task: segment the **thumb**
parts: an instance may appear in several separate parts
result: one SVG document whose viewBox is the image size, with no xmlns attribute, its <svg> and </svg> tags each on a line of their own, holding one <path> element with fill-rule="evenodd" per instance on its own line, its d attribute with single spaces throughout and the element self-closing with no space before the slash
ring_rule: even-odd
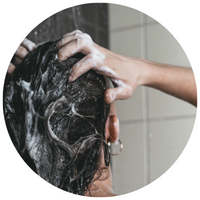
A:
<svg viewBox="0 0 200 200">
<path fill-rule="evenodd" d="M 107 104 L 109 104 L 118 99 L 119 93 L 118 88 L 110 88 L 105 91 L 104 100 Z"/>
<path fill-rule="evenodd" d="M 123 100 L 127 99 L 131 97 L 133 93 L 133 89 L 129 85 L 125 85 L 123 86 L 119 86 L 114 88 L 110 88 L 105 91 L 104 100 L 107 104 L 109 104 L 116 100 Z"/>
<path fill-rule="evenodd" d="M 116 100 L 121 100 L 128 99 L 132 94 L 128 87 L 123 87 L 119 86 L 121 87 L 110 88 L 105 91 L 104 100 L 107 104 L 109 104 Z"/>
</svg>

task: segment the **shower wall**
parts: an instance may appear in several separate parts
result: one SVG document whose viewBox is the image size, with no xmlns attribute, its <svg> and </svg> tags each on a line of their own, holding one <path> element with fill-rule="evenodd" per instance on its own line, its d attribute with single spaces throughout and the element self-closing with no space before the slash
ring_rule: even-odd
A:
<svg viewBox="0 0 200 200">
<path fill-rule="evenodd" d="M 117 111 L 120 122 L 120 138 L 124 146 L 122 153 L 118 156 L 112 158 L 113 182 L 114 192 L 117 194 L 122 194 L 134 191 L 150 183 L 159 177 L 170 168 L 179 156 L 187 143 L 193 128 L 196 112 L 196 108 L 189 104 L 178 99 L 153 89 L 145 87 L 139 87 L 130 99 L 121 101 L 116 101 Z M 110 49 L 115 52 L 127 56 L 134 57 L 138 57 L 158 62 L 186 67 L 191 67 L 189 62 L 183 50 L 176 40 L 163 26 L 153 19 L 138 11 L 133 9 L 121 6 L 110 4 L 109 11 Z M 116 152 L 118 147 L 113 147 Z"/>
<path fill-rule="evenodd" d="M 121 101 L 116 101 L 117 111 L 120 122 L 120 138 L 124 146 L 122 153 L 116 157 L 111 157 L 112 161 L 113 185 L 115 194 L 122 194 L 134 191 L 152 182 L 160 176 L 174 163 L 181 153 L 187 143 L 193 128 L 196 113 L 196 109 L 191 105 L 180 100 L 153 89 L 145 87 L 138 87 L 130 99 Z M 50 17 L 33 29 L 27 37 L 37 44 L 43 42 L 57 39 L 66 33 L 79 29 L 89 34 L 97 44 L 110 49 L 115 52 L 126 56 L 143 58 L 159 62 L 187 67 L 191 67 L 189 62 L 183 50 L 171 34 L 158 22 L 142 13 L 130 8 L 125 7 L 112 4 L 102 4 L 87 4 L 64 10 Z M 117 151 L 115 146 L 113 146 L 113 151 Z"/>
<path fill-rule="evenodd" d="M 36 43 L 36 44 L 41 43 L 52 40 L 52 41 L 56 40 L 65 34 L 78 29 L 89 34 L 96 43 L 104 47 L 108 48 L 108 4 L 95 3 L 97 4 L 86 4 L 66 9 L 55 14 L 45 20 L 31 31 L 28 35 L 27 38 Z"/>
</svg>

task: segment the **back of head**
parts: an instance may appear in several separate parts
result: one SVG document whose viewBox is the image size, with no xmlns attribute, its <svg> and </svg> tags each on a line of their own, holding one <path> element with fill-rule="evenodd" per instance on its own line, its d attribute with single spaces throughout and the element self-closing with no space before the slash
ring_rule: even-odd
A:
<svg viewBox="0 0 200 200">
<path fill-rule="evenodd" d="M 4 112 L 7 127 L 12 140 L 17 150 L 26 162 L 43 178 L 47 181 L 56 186 L 67 191 L 83 195 L 88 188 L 98 170 L 100 171 L 102 147 L 104 150 L 104 159 L 107 166 L 109 165 L 109 157 L 108 148 L 105 142 L 105 125 L 109 110 L 109 106 L 104 101 L 104 94 L 106 87 L 106 83 L 104 77 L 91 70 L 83 75 L 73 82 L 69 82 L 68 78 L 72 66 L 81 59 L 84 55 L 78 54 L 62 62 L 56 59 L 57 50 L 56 47 L 56 42 L 49 42 L 40 46 L 26 57 L 14 73 L 9 84 L 6 88 L 4 99 Z"/>
</svg>

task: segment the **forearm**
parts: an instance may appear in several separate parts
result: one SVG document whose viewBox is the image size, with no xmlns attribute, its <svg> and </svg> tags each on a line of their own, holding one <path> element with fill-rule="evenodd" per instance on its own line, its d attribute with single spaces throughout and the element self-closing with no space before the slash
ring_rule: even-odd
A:
<svg viewBox="0 0 200 200">
<path fill-rule="evenodd" d="M 140 85 L 148 86 L 154 88 L 171 95 L 188 102 L 194 105 L 195 106 L 197 106 L 197 93 L 195 80 L 193 72 L 191 68 L 187 68 L 179 67 L 168 65 L 157 63 L 145 60 L 138 60 L 140 66 L 143 70 L 142 75 L 140 81 Z"/>
<path fill-rule="evenodd" d="M 69 81 L 74 81 L 84 73 L 91 69 L 102 75 L 109 77 L 115 87 L 113 88 L 108 88 L 105 93 L 105 102 L 109 104 L 114 101 L 118 100 L 122 100 L 130 98 L 137 87 L 142 85 L 152 87 L 174 96 L 190 103 L 196 106 L 197 104 L 197 94 L 194 76 L 192 69 L 185 68 L 156 63 L 140 59 L 132 58 L 117 54 L 94 43 L 89 35 L 76 30 L 63 36 L 61 40 L 58 43 L 57 48 L 59 49 L 58 54 L 58 60 L 64 60 L 78 52 L 82 52 L 86 56 L 72 67 L 71 75 L 69 77 Z"/>
</svg>

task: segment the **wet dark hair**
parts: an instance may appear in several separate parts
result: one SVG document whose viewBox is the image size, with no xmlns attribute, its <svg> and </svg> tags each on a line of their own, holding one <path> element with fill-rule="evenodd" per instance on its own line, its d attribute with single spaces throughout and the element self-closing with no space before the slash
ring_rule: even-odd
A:
<svg viewBox="0 0 200 200">
<path fill-rule="evenodd" d="M 101 171 L 101 156 L 103 147 L 105 165 L 108 166 L 110 161 L 108 147 L 105 141 L 105 125 L 109 112 L 109 105 L 104 102 L 104 95 L 106 88 L 105 78 L 91 70 L 84 74 L 73 82 L 69 82 L 68 78 L 72 66 L 81 59 L 84 55 L 80 53 L 61 62 L 56 57 L 57 51 L 56 42 L 48 42 L 40 46 L 30 53 L 26 57 L 14 72 L 9 83 L 4 90 L 4 112 L 7 128 L 11 138 L 18 152 L 29 166 L 40 176 L 50 183 L 66 191 L 77 194 L 84 195 L 97 172 Z"/>
</svg>

